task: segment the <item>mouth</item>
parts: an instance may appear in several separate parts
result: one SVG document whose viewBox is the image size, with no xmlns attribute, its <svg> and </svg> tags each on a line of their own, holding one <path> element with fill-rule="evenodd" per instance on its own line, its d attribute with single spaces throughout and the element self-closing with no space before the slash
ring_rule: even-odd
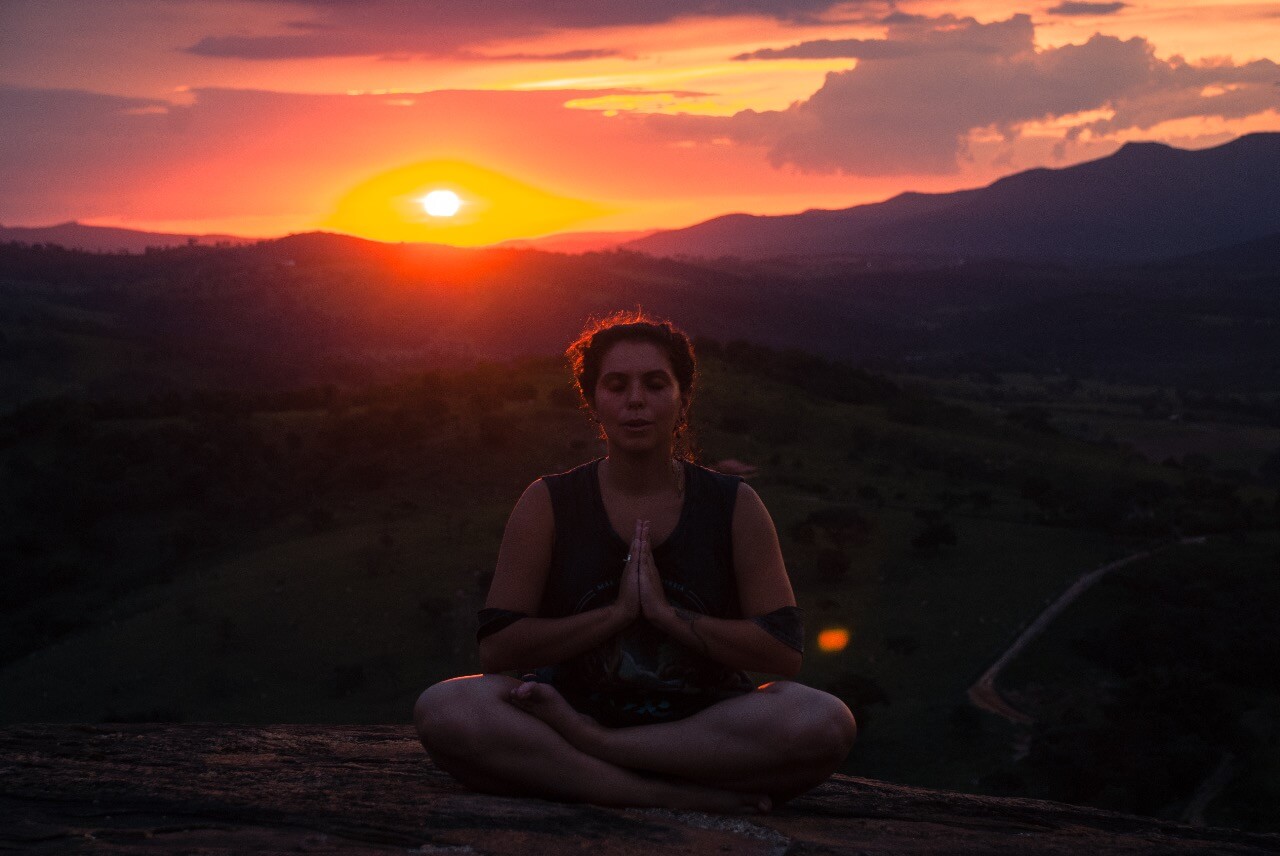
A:
<svg viewBox="0 0 1280 856">
<path fill-rule="evenodd" d="M 629 420 L 620 424 L 624 427 L 634 429 L 638 429 L 645 428 L 653 424 L 651 421 L 641 420 Z"/>
</svg>

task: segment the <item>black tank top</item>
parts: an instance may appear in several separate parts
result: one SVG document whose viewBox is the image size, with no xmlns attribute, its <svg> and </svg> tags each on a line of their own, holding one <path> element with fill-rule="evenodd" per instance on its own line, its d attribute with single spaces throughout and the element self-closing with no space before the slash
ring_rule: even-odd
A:
<svg viewBox="0 0 1280 856">
<path fill-rule="evenodd" d="M 540 678 L 554 685 L 570 698 L 614 696 L 645 708 L 670 704 L 677 710 L 698 698 L 706 703 L 753 689 L 747 673 L 734 670 L 678 643 L 641 618 L 608 641 L 572 659 L 537 670 Z M 741 618 L 732 547 L 732 520 L 740 477 L 721 474 L 684 461 L 685 491 L 680 519 L 668 539 L 651 549 L 669 603 L 711 616 L 730 619 Z M 630 544 L 612 528 L 599 490 L 599 458 L 563 474 L 544 476 L 554 510 L 555 534 L 551 564 L 538 615 L 542 617 L 563 617 L 614 603 Z"/>
</svg>

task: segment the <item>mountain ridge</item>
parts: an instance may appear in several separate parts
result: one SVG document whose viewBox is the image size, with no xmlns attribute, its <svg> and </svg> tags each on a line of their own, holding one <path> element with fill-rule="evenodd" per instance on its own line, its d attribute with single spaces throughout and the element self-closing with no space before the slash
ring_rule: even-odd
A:
<svg viewBox="0 0 1280 856">
<path fill-rule="evenodd" d="M 658 255 L 731 256 L 754 259 L 796 254 L 895 253 L 1060 262 L 1142 262 L 1177 256 L 1242 242 L 1280 230 L 1280 209 L 1273 200 L 1280 197 L 1280 133 L 1260 131 L 1205 150 L 1184 150 L 1156 142 L 1128 142 L 1110 156 L 1062 168 L 1039 167 L 1003 177 L 983 187 L 938 194 L 906 192 L 881 202 L 835 210 L 813 210 L 791 215 L 757 216 L 725 215 L 685 229 L 668 231 L 625 244 L 621 248 Z"/>
</svg>

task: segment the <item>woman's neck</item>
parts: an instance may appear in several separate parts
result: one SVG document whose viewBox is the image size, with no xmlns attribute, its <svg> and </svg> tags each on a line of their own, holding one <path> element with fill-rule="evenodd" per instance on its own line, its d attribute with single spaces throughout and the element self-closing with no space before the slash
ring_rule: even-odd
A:
<svg viewBox="0 0 1280 856">
<path fill-rule="evenodd" d="M 640 455 L 621 454 L 611 450 L 602 463 L 601 477 L 608 486 L 621 493 L 631 495 L 646 495 L 678 489 L 678 472 L 673 464 L 672 452 L 669 447 Z"/>
</svg>

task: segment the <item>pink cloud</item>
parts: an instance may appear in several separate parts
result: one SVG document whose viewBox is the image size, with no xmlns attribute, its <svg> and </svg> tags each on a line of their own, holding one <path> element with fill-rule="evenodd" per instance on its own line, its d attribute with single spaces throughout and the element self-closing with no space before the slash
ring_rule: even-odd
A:
<svg viewBox="0 0 1280 856">
<path fill-rule="evenodd" d="M 884 39 L 817 42 L 746 55 L 747 60 L 798 56 L 847 56 L 860 59 L 855 69 L 828 74 L 822 87 L 808 99 L 779 111 L 742 111 L 730 117 L 654 116 L 651 124 L 670 135 L 698 138 L 728 138 L 741 144 L 766 148 L 771 162 L 810 172 L 879 175 L 957 172 L 967 152 L 968 139 L 974 130 L 993 129 L 1012 142 L 1026 124 L 1101 109 L 1114 111 L 1113 117 L 1083 125 L 1066 135 L 1069 139 L 1086 129 L 1099 134 L 1149 128 L 1167 120 L 1194 116 L 1242 118 L 1280 107 L 1280 67 L 1268 59 L 1236 66 L 1232 61 L 1191 64 L 1178 57 L 1159 59 L 1147 39 L 1095 35 L 1083 43 L 1037 50 L 1031 17 L 1017 14 L 1006 20 L 983 24 L 973 19 L 895 17 Z"/>
</svg>

